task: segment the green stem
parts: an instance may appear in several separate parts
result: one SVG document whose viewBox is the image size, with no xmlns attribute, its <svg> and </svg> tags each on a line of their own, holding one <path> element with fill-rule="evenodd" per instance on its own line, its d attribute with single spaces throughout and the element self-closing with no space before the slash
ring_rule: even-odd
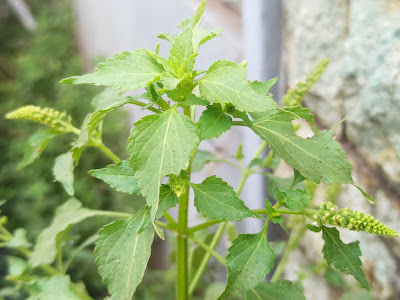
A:
<svg viewBox="0 0 400 300">
<path fill-rule="evenodd" d="M 107 147 L 100 141 L 100 142 L 96 147 L 105 153 L 110 159 L 114 161 L 114 163 L 119 163 L 121 161 L 119 157 L 115 154 Z"/>
<path fill-rule="evenodd" d="M 211 252 L 207 252 L 204 257 L 192 281 L 189 288 L 189 295 L 191 296 L 193 293 L 196 287 L 206 268 L 211 257 Z M 225 220 L 218 228 L 209 246 L 210 249 L 214 251 L 220 240 L 225 229 L 227 223 Z M 222 264 L 226 264 L 226 260 L 224 259 L 225 263 Z M 223 262 L 220 259 L 221 263 Z"/>
<path fill-rule="evenodd" d="M 247 127 L 249 126 L 246 122 L 242 121 L 232 121 L 232 125 L 237 126 L 243 126 Z"/>
<path fill-rule="evenodd" d="M 148 106 L 147 105 L 147 104 L 133 99 L 131 98 L 130 97 L 129 103 L 142 107 Z M 151 107 L 147 107 L 146 109 L 158 114 L 159 114 L 163 112 L 157 109 L 158 108 Z"/>
<path fill-rule="evenodd" d="M 166 211 L 163 214 L 163 215 L 168 222 L 171 226 L 176 227 L 177 225 L 175 221 L 170 214 Z"/>
<path fill-rule="evenodd" d="M 197 150 L 197 146 L 192 152 L 191 159 L 189 165 L 187 169 L 188 179 L 185 185 L 185 191 L 179 200 L 178 222 L 176 229 L 178 234 L 177 235 L 177 299 L 181 300 L 185 300 L 190 299 L 189 292 L 189 275 L 188 252 L 188 238 L 187 234 L 188 228 L 188 217 L 189 195 L 190 185 L 189 185 L 191 173 L 191 165 L 195 154 Z M 184 107 L 184 114 L 190 118 L 191 116 L 191 111 L 190 107 Z"/>
<path fill-rule="evenodd" d="M 209 227 L 222 222 L 224 221 L 216 220 L 210 220 L 212 221 L 207 221 L 191 228 L 189 230 L 188 228 L 188 233 L 191 234 L 198 231 Z"/>
<path fill-rule="evenodd" d="M 213 249 L 213 245 L 208 245 L 203 242 L 199 239 L 192 235 L 191 235 L 188 237 L 201 247 L 209 253 L 207 254 L 213 255 L 221 264 L 226 265 L 226 259 L 223 257 Z"/>
</svg>

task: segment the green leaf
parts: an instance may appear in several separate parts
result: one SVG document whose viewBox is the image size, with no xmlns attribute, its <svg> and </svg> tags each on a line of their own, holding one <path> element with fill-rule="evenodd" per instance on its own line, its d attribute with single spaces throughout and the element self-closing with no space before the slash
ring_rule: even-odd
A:
<svg viewBox="0 0 400 300">
<path fill-rule="evenodd" d="M 208 140 L 219 137 L 223 133 L 230 129 L 232 122 L 232 118 L 224 113 L 220 104 L 217 103 L 212 105 L 207 106 L 207 108 L 202 114 L 199 120 L 198 125 L 201 140 Z"/>
<path fill-rule="evenodd" d="M 96 242 L 96 251 L 95 249 L 96 263 L 99 268 L 99 272 L 107 285 L 112 299 L 131 299 L 137 287 L 142 280 L 151 252 L 151 246 L 154 236 L 154 231 L 152 227 L 147 225 L 151 224 L 149 209 L 146 208 L 141 210 L 128 220 L 121 221 L 121 219 L 103 227 L 99 232 L 99 236 Z M 146 228 L 142 233 L 138 233 L 140 228 Z"/>
<path fill-rule="evenodd" d="M 6 256 L 7 263 L 8 267 L 8 272 L 7 276 L 19 276 L 27 269 L 28 265 L 25 260 L 18 257 L 12 256 Z"/>
<path fill-rule="evenodd" d="M 194 64 L 194 59 L 190 58 L 195 52 L 194 51 L 192 40 L 193 36 L 193 30 L 191 27 L 187 27 L 183 32 L 179 34 L 172 45 L 170 52 L 169 59 L 175 67 L 175 70 L 178 71 L 184 64 L 189 58 L 192 60 L 189 63 L 189 67 L 184 71 L 190 71 Z"/>
<path fill-rule="evenodd" d="M 171 44 L 174 43 L 175 40 L 177 36 L 176 35 L 172 35 L 164 32 L 162 33 L 157 36 L 158 38 L 166 40 L 170 42 Z"/>
<path fill-rule="evenodd" d="M 156 216 L 156 220 L 162 217 L 164 212 L 171 208 L 176 206 L 179 202 L 179 200 L 177 196 L 172 192 L 171 188 L 167 185 L 162 185 L 160 189 L 160 195 L 159 208 Z"/>
<path fill-rule="evenodd" d="M 348 288 L 348 286 L 347 284 L 342 277 L 342 274 L 339 272 L 329 267 L 325 273 L 324 276 L 324 278 L 328 284 L 332 285 L 331 286 L 343 288 Z"/>
<path fill-rule="evenodd" d="M 86 130 L 90 133 L 96 129 L 100 123 L 109 112 L 126 104 L 129 103 L 129 99 L 121 95 L 117 92 L 111 89 L 105 89 L 104 91 L 93 99 L 92 104 L 95 110 L 91 116 L 89 121 L 86 126 Z"/>
<path fill-rule="evenodd" d="M 138 185 L 149 206 L 153 207 L 152 208 L 151 214 L 154 221 L 158 208 L 159 192 L 160 181 L 166 176 L 170 174 L 177 175 L 184 169 L 188 167 L 192 151 L 196 146 L 199 141 L 196 125 L 186 116 L 181 115 L 173 108 L 161 114 L 146 116 L 136 123 L 130 134 L 128 151 L 132 153 L 131 160 L 135 173 L 135 177 L 138 181 Z"/>
<path fill-rule="evenodd" d="M 197 51 L 201 45 L 202 45 L 213 38 L 221 35 L 222 31 L 222 28 L 218 27 L 211 31 L 208 31 L 202 28 L 199 27 L 194 30 L 193 35 L 193 42 L 192 40 L 194 51 Z"/>
<path fill-rule="evenodd" d="M 274 216 L 275 210 L 272 206 L 269 200 L 266 197 L 265 201 L 265 205 L 267 213 L 269 218 L 274 224 L 278 224 L 287 232 L 288 232 L 287 227 L 286 227 L 284 218 L 280 215 L 276 216 L 275 214 Z"/>
<path fill-rule="evenodd" d="M 27 233 L 26 229 L 22 228 L 17 228 L 13 233 L 13 237 L 9 240 L 7 242 L 7 247 L 10 248 L 20 248 L 18 247 L 30 248 L 32 244 L 28 241 L 27 236 L 26 238 Z"/>
<path fill-rule="evenodd" d="M 263 82 L 256 81 L 250 82 L 250 84 L 253 90 L 262 95 L 267 95 L 272 87 L 278 81 L 278 77 L 274 77 L 276 78 L 273 78 Z"/>
<path fill-rule="evenodd" d="M 289 165 L 295 169 L 307 179 L 311 180 L 317 183 L 322 182 L 329 184 L 334 182 L 347 183 L 352 184 L 351 170 L 352 166 L 346 159 L 346 153 L 340 149 L 340 144 L 332 140 L 327 132 L 319 132 L 315 138 L 309 139 L 305 139 L 297 136 L 294 131 L 291 122 L 291 117 L 280 111 L 271 111 L 264 117 L 253 121 L 253 131 L 263 139 L 269 142 L 272 151 L 282 157 Z"/>
<path fill-rule="evenodd" d="M 371 204 L 376 205 L 376 200 L 360 187 L 360 186 L 353 184 L 353 186 L 357 188 L 362 194 Z"/>
<path fill-rule="evenodd" d="M 292 120 L 300 119 L 304 119 L 309 123 L 312 125 L 314 124 L 314 116 L 311 112 L 310 109 L 302 107 L 303 106 L 296 106 L 292 107 L 288 107 L 281 109 L 281 111 L 290 116 Z"/>
<path fill-rule="evenodd" d="M 306 224 L 306 227 L 311 231 L 316 232 L 320 232 L 321 230 L 321 228 L 313 225 L 311 224 Z"/>
<path fill-rule="evenodd" d="M 199 80 L 199 88 L 201 96 L 205 99 L 210 101 L 222 103 L 231 103 L 240 111 L 246 111 L 250 112 L 259 111 L 276 108 L 277 104 L 273 101 L 272 97 L 259 94 L 253 90 L 246 78 L 246 68 L 241 67 L 232 62 L 220 60 L 214 63 L 208 70 L 205 76 Z"/>
<path fill-rule="evenodd" d="M 228 278 L 226 287 L 224 293 L 217 299 L 222 299 L 227 296 L 245 291 L 263 281 L 267 273 L 270 272 L 274 265 L 275 258 L 275 254 L 268 242 L 265 232 L 263 231 L 257 234 L 241 234 L 234 240 L 232 245 L 228 250 L 227 260 Z"/>
<path fill-rule="evenodd" d="M 51 277 L 39 279 L 35 284 L 29 287 L 29 291 L 32 295 L 26 300 L 55 300 L 53 299 L 62 300 L 82 300 L 82 298 L 77 295 L 71 286 L 71 282 L 69 276 L 56 275 Z"/>
<path fill-rule="evenodd" d="M 82 204 L 75 198 L 71 198 L 57 209 L 54 219 L 50 225 L 39 235 L 38 239 L 29 262 L 32 267 L 36 267 L 42 264 L 50 264 L 53 262 L 57 252 L 58 245 L 62 242 L 62 238 L 72 225 L 76 224 L 90 217 L 101 216 L 104 212 L 82 208 Z"/>
<path fill-rule="evenodd" d="M 58 135 L 55 131 L 47 128 L 41 128 L 32 135 L 29 139 L 25 149 L 24 157 L 21 163 L 19 164 L 18 169 L 22 169 L 31 164 L 40 157 L 42 153 L 51 139 Z"/>
<path fill-rule="evenodd" d="M 194 203 L 198 211 L 204 216 L 210 219 L 221 220 L 241 220 L 248 217 L 255 217 L 255 214 L 247 208 L 242 200 L 238 198 L 233 188 L 216 176 L 206 178 L 201 184 L 195 184 L 191 183 L 195 196 Z"/>
<path fill-rule="evenodd" d="M 179 103 L 184 106 L 197 105 L 206 106 L 210 104 L 210 102 L 206 100 L 199 98 L 192 94 L 188 94 L 190 95 L 186 95 L 185 99 L 183 102 Z"/>
<path fill-rule="evenodd" d="M 359 241 L 357 241 L 346 244 L 341 241 L 338 230 L 335 228 L 329 228 L 322 225 L 322 237 L 325 242 L 322 251 L 324 257 L 328 264 L 328 265 L 332 265 L 337 269 L 347 274 L 351 274 L 366 290 L 370 291 L 370 287 L 361 268 L 362 263 L 359 257 L 362 255 L 359 246 Z"/>
<path fill-rule="evenodd" d="M 116 164 L 110 165 L 105 168 L 101 169 L 96 169 L 89 171 L 89 174 L 107 183 L 113 188 L 118 191 L 130 194 L 141 195 L 140 190 L 137 181 L 134 177 L 135 173 L 130 162 L 127 160 L 122 161 Z"/>
<path fill-rule="evenodd" d="M 55 180 L 60 182 L 63 186 L 66 191 L 70 196 L 74 196 L 74 189 L 73 185 L 74 179 L 74 160 L 72 152 L 68 152 L 57 157 L 53 168 L 53 173 L 55 177 Z"/>
<path fill-rule="evenodd" d="M 195 97 L 196 98 L 194 95 L 190 96 L 192 91 L 194 87 L 194 82 L 193 84 L 194 77 L 190 74 L 185 74 L 180 80 L 178 84 L 174 90 L 170 90 L 166 91 L 166 93 L 171 100 L 178 102 L 182 102 L 190 97 L 193 101 Z"/>
<path fill-rule="evenodd" d="M 294 300 L 305 300 L 304 290 L 300 283 L 295 283 L 290 281 L 284 280 L 280 280 L 275 282 L 265 282 L 260 284 L 253 288 L 246 291 L 243 296 L 243 300 Z"/>
<path fill-rule="evenodd" d="M 290 210 L 295 211 L 304 211 L 310 203 L 311 201 L 311 196 L 308 195 L 306 191 L 298 189 L 294 190 L 286 190 L 280 191 L 285 195 L 286 199 L 286 205 Z"/>
<path fill-rule="evenodd" d="M 220 161 L 220 157 L 219 159 L 214 153 L 208 151 L 202 150 L 197 150 L 193 160 L 192 163 L 191 170 L 192 172 L 196 172 L 201 171 L 206 164 L 213 161 Z"/>
<path fill-rule="evenodd" d="M 124 52 L 116 55 L 112 58 L 107 59 L 106 62 L 100 63 L 94 73 L 78 76 L 70 77 L 61 81 L 62 83 L 75 84 L 80 84 L 91 83 L 97 85 L 101 85 L 110 86 L 114 89 L 123 91 L 134 90 L 145 87 L 157 77 L 161 75 L 164 71 L 164 67 L 160 64 L 149 55 L 145 49 L 141 49 L 131 52 Z"/>
</svg>

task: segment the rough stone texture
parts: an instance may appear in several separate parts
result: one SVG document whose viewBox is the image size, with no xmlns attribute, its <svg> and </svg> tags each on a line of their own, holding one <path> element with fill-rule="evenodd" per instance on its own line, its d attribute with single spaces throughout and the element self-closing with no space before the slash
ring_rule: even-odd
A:
<svg viewBox="0 0 400 300">
<path fill-rule="evenodd" d="M 325 128 L 335 126 L 346 116 L 346 123 L 339 128 L 338 137 L 349 155 L 349 159 L 355 167 L 353 174 L 355 181 L 368 190 L 377 199 L 378 205 L 373 207 L 367 203 L 356 189 L 350 186 L 343 186 L 338 203 L 339 207 L 349 207 L 369 213 L 398 231 L 400 214 L 400 44 L 400 0 L 285 0 L 285 66 L 289 85 L 302 78 L 306 72 L 322 58 L 327 57 L 331 62 L 326 72 L 318 83 L 314 86 L 304 102 L 316 115 L 320 125 Z M 399 239 L 382 238 L 366 234 L 343 231 L 342 237 L 346 242 L 359 239 L 363 255 L 364 269 L 373 289 L 373 299 L 400 299 L 400 285 L 398 279 L 400 275 L 400 246 Z M 314 244 L 313 237 L 308 235 L 304 245 Z"/>
</svg>

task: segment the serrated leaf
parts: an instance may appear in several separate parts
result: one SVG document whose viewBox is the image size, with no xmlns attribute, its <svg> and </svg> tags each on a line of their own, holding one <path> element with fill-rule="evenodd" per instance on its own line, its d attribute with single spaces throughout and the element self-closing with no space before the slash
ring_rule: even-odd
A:
<svg viewBox="0 0 400 300">
<path fill-rule="evenodd" d="M 337 269 L 347 274 L 351 275 L 366 289 L 370 292 L 370 287 L 368 282 L 361 268 L 362 263 L 359 257 L 362 255 L 359 246 L 359 241 L 357 241 L 346 244 L 341 241 L 339 233 L 336 228 L 329 228 L 322 225 L 322 237 L 325 242 L 322 251 L 324 257 L 328 265 L 333 265 Z"/>
<path fill-rule="evenodd" d="M 151 246 L 154 236 L 154 231 L 152 227 L 147 225 L 151 224 L 149 209 L 145 208 L 138 212 L 128 220 L 121 221 L 121 219 L 103 227 L 99 232 L 99 236 L 96 242 L 96 251 L 95 249 L 96 263 L 99 268 L 99 272 L 107 285 L 112 299 L 131 299 L 137 287 L 142 280 L 151 252 Z M 138 230 L 147 226 L 147 228 L 139 234 Z"/>
<path fill-rule="evenodd" d="M 53 299 L 62 300 L 82 300 L 82 298 L 77 295 L 71 286 L 71 282 L 69 276 L 56 275 L 51 277 L 39 279 L 36 283 L 29 287 L 29 291 L 32 295 L 26 300 L 55 300 Z"/>
<path fill-rule="evenodd" d="M 199 88 L 201 96 L 205 99 L 213 102 L 224 103 L 231 103 L 240 111 L 249 111 L 247 112 L 264 111 L 270 109 L 276 108 L 277 104 L 272 99 L 272 97 L 259 94 L 253 90 L 246 78 L 246 69 L 228 61 L 223 61 L 221 60 L 214 63 L 208 70 L 205 76 L 199 80 Z"/>
<path fill-rule="evenodd" d="M 220 104 L 217 103 L 212 105 L 207 106 L 207 108 L 202 114 L 200 118 L 198 123 L 198 127 L 200 135 L 200 140 L 209 140 L 213 138 L 217 138 L 225 132 L 231 128 L 232 118 L 224 113 Z"/>
<path fill-rule="evenodd" d="M 106 62 L 100 63 L 94 73 L 92 73 L 80 76 L 69 77 L 61 81 L 62 83 L 75 84 L 80 84 L 91 83 L 97 85 L 102 85 L 109 86 L 115 89 L 123 91 L 135 90 L 140 88 L 144 88 L 158 76 L 159 76 L 164 72 L 164 68 L 153 58 L 149 55 L 145 49 L 141 49 L 131 52 L 124 52 L 116 55 L 112 58 L 107 59 Z"/>
<path fill-rule="evenodd" d="M 177 196 L 172 192 L 171 188 L 167 185 L 162 185 L 160 189 L 160 195 L 159 208 L 156 216 L 156 220 L 162 217 L 164 212 L 169 209 L 175 207 L 179 202 L 179 200 Z"/>
<path fill-rule="evenodd" d="M 36 267 L 42 264 L 50 264 L 53 262 L 57 252 L 57 245 L 62 242 L 62 236 L 68 231 L 71 226 L 91 217 L 102 215 L 102 212 L 83 208 L 81 203 L 76 198 L 72 198 L 57 208 L 55 216 L 52 222 L 39 236 L 36 244 L 31 256 L 29 263 L 32 267 Z"/>
<path fill-rule="evenodd" d="M 259 94 L 263 95 L 267 95 L 272 87 L 277 82 L 278 78 L 279 77 L 274 77 L 276 78 L 273 78 L 263 82 L 256 81 L 250 82 L 250 84 L 254 91 L 255 91 Z"/>
<path fill-rule="evenodd" d="M 208 151 L 202 150 L 197 150 L 193 160 L 192 163 L 191 170 L 192 172 L 196 172 L 201 171 L 206 164 L 213 161 L 220 161 L 220 157 L 219 159 L 214 153 Z"/>
<path fill-rule="evenodd" d="M 27 237 L 27 233 L 26 229 L 22 228 L 17 228 L 13 233 L 13 235 L 11 239 L 7 241 L 7 247 L 10 248 L 20 248 L 18 247 L 30 248 L 32 244 L 28 241 Z"/>
<path fill-rule="evenodd" d="M 299 300 L 305 300 L 304 290 L 300 283 L 297 283 L 285 280 L 281 280 L 274 282 L 265 282 L 260 284 L 255 287 L 248 290 L 244 293 L 243 298 L 245 300 Z"/>
<path fill-rule="evenodd" d="M 107 183 L 113 188 L 118 191 L 130 194 L 140 195 L 140 190 L 136 178 L 134 177 L 135 173 L 130 162 L 127 160 L 125 160 L 116 164 L 109 165 L 105 168 L 101 169 L 96 169 L 89 171 L 89 174 Z"/>
<path fill-rule="evenodd" d="M 221 179 L 215 176 L 207 177 L 201 184 L 195 184 L 191 183 L 195 196 L 194 203 L 198 211 L 204 216 L 210 219 L 221 220 L 241 220 L 248 217 L 255 217 L 256 215 L 247 208 L 242 200 L 238 198 L 233 188 Z"/>
<path fill-rule="evenodd" d="M 292 167 L 300 172 L 304 177 L 317 183 L 322 182 L 330 184 L 334 182 L 347 183 L 352 184 L 351 172 L 352 166 L 346 159 L 346 153 L 340 149 L 340 145 L 335 141 L 325 132 L 319 132 L 315 138 L 309 139 L 305 139 L 297 136 L 293 129 L 290 116 L 280 111 L 270 111 L 267 116 L 253 121 L 253 131 L 265 140 L 269 142 L 272 151 L 281 157 Z"/>
<path fill-rule="evenodd" d="M 132 154 L 131 159 L 135 173 L 135 177 L 138 181 L 138 185 L 149 206 L 152 207 L 151 213 L 153 221 L 158 210 L 159 192 L 160 181 L 168 174 L 178 175 L 180 171 L 188 167 L 192 151 L 199 141 L 196 125 L 186 116 L 180 114 L 173 108 L 161 114 L 148 116 L 137 122 L 131 132 L 129 143 L 128 151 Z"/>
<path fill-rule="evenodd" d="M 314 116 L 311 112 L 310 109 L 302 107 L 303 106 L 295 106 L 293 107 L 286 107 L 281 109 L 284 113 L 290 115 L 291 119 L 295 120 L 298 119 L 304 119 L 309 123 L 312 125 L 314 124 Z"/>
<path fill-rule="evenodd" d="M 177 36 L 172 45 L 170 52 L 169 59 L 175 67 L 175 70 L 178 71 L 184 64 L 195 52 L 193 46 L 192 40 L 193 36 L 193 30 L 190 26 Z M 192 61 L 189 63 L 189 67 L 185 70 L 186 72 L 191 70 L 190 65 L 192 68 L 194 64 L 194 60 L 195 59 L 191 58 Z"/>
<path fill-rule="evenodd" d="M 263 281 L 267 273 L 270 272 L 274 265 L 275 258 L 275 254 L 268 242 L 265 232 L 263 231 L 257 234 L 241 234 L 234 240 L 232 245 L 228 250 L 227 260 L 228 278 L 225 290 L 218 299 L 222 299 L 227 296 L 245 291 Z"/>
<path fill-rule="evenodd" d="M 295 211 L 304 211 L 310 203 L 311 201 L 311 196 L 308 195 L 306 191 L 298 189 L 294 190 L 285 190 L 281 191 L 284 195 L 286 198 L 286 202 L 285 200 L 286 205 L 290 210 Z"/>
<path fill-rule="evenodd" d="M 55 180 L 60 182 L 63 186 L 66 191 L 70 196 L 74 196 L 74 189 L 73 185 L 74 179 L 74 161 L 73 154 L 72 152 L 68 152 L 57 157 L 53 168 L 53 173 L 55 177 Z"/>
<path fill-rule="evenodd" d="M 20 164 L 19 163 L 18 169 L 22 169 L 31 164 L 40 157 L 42 153 L 52 138 L 58 135 L 58 134 L 50 129 L 46 128 L 42 128 L 37 131 L 30 137 L 26 146 L 25 145 L 25 150 L 24 157 Z"/>
</svg>

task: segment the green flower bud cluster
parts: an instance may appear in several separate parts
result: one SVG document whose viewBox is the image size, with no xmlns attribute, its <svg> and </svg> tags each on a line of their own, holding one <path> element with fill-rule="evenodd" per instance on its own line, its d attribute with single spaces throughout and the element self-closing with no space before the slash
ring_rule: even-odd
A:
<svg viewBox="0 0 400 300">
<path fill-rule="evenodd" d="M 330 225 L 337 226 L 351 230 L 358 231 L 362 231 L 373 234 L 385 236 L 397 237 L 398 233 L 384 224 L 377 220 L 375 220 L 373 216 L 357 211 L 350 210 L 349 208 L 346 208 L 338 210 L 337 206 L 328 201 L 321 204 L 320 209 L 318 213 L 314 214 L 313 218 L 321 225 L 327 224 Z"/>
<path fill-rule="evenodd" d="M 19 108 L 6 114 L 6 119 L 23 119 L 32 121 L 44 124 L 59 132 L 69 131 L 72 126 L 71 121 L 71 117 L 64 112 L 60 112 L 55 110 L 51 108 L 42 108 L 37 106 L 29 105 Z"/>
<path fill-rule="evenodd" d="M 304 81 L 297 82 L 294 87 L 289 90 L 283 98 L 283 104 L 286 106 L 296 106 L 300 104 L 304 97 L 317 80 L 320 78 L 329 63 L 329 59 L 323 59 L 309 72 L 308 72 Z"/>
<path fill-rule="evenodd" d="M 172 191 L 172 192 L 176 194 L 178 198 L 182 196 L 185 193 L 186 189 L 186 183 L 185 179 L 184 179 L 179 176 L 174 175 L 170 175 L 169 178 L 169 183 L 168 183 Z"/>
</svg>

